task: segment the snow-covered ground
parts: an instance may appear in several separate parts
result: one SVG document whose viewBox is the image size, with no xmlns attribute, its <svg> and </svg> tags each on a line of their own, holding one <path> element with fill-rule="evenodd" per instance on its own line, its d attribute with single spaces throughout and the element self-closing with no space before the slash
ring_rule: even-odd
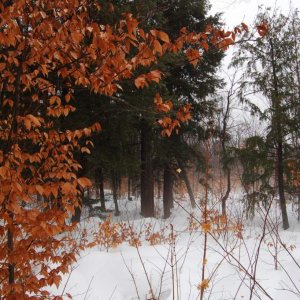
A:
<svg viewBox="0 0 300 300">
<path fill-rule="evenodd" d="M 113 249 L 98 245 L 81 253 L 77 263 L 69 275 L 64 276 L 62 284 L 58 290 L 51 286 L 51 290 L 57 295 L 70 293 L 74 299 L 104 300 L 155 299 L 168 300 L 175 299 L 188 300 L 199 299 L 199 287 L 202 281 L 204 238 L 203 227 L 198 222 L 202 223 L 200 207 L 192 210 L 187 199 L 177 199 L 170 219 L 142 219 L 139 214 L 140 209 L 138 198 L 132 201 L 120 200 L 121 216 L 112 218 L 108 223 L 108 227 L 119 222 L 125 228 L 130 229 L 133 236 Z M 235 193 L 229 204 L 230 228 L 228 232 L 216 230 L 218 225 L 225 226 L 219 219 L 214 217 L 208 236 L 204 279 L 209 279 L 208 286 L 205 290 L 204 299 L 220 300 L 231 299 L 300 299 L 300 225 L 297 221 L 296 213 L 292 211 L 292 204 L 288 205 L 291 228 L 286 231 L 281 230 L 279 207 L 275 200 L 268 213 L 261 207 L 252 221 L 246 220 L 243 212 L 240 193 Z M 97 217 L 85 219 L 81 222 L 80 229 L 86 228 L 91 238 L 98 231 L 99 223 L 104 221 Z M 210 215 L 213 216 L 218 205 L 210 203 Z M 162 212 L 160 200 L 157 205 L 158 214 Z M 108 207 L 113 205 L 112 201 L 107 201 Z M 133 243 L 137 237 L 141 244 Z M 242 222 L 242 232 L 238 231 Z M 279 260 L 276 267 L 276 255 Z"/>
</svg>

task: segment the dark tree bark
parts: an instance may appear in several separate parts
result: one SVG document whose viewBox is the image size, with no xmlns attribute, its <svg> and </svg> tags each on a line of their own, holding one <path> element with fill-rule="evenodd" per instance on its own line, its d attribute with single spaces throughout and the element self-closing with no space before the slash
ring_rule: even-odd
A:
<svg viewBox="0 0 300 300">
<path fill-rule="evenodd" d="M 15 84 L 15 96 L 14 94 L 15 101 L 14 106 L 13 119 L 9 135 L 8 142 L 4 143 L 3 152 L 4 157 L 10 152 L 13 142 L 12 136 L 13 134 L 17 136 L 17 132 L 18 126 L 17 117 L 19 114 L 20 105 L 21 85 L 21 75 L 23 69 L 19 68 L 16 79 Z M 14 249 L 14 236 L 12 228 L 7 229 L 7 251 L 8 257 L 13 253 Z M 15 265 L 9 261 L 8 264 L 8 281 L 9 285 L 13 285 L 15 282 Z M 10 210 L 5 209 L 5 212 L 8 213 L 10 223 L 14 226 L 14 212 Z M 9 196 L 6 200 L 10 201 Z M 13 289 L 12 292 L 13 294 Z"/>
<path fill-rule="evenodd" d="M 151 127 L 144 121 L 142 125 L 141 132 L 141 191 L 141 214 L 145 217 L 154 217 L 154 190 L 152 164 L 152 140 Z"/>
<path fill-rule="evenodd" d="M 229 161 L 228 153 L 226 145 L 227 135 L 227 127 L 230 110 L 230 99 L 233 93 L 232 91 L 233 85 L 232 86 L 230 90 L 227 95 L 227 101 L 226 108 L 224 113 L 223 120 L 221 135 L 220 136 L 222 153 L 223 167 L 224 172 L 226 177 L 226 190 L 225 194 L 222 198 L 221 200 L 222 208 L 222 216 L 226 216 L 227 212 L 226 211 L 226 203 L 230 193 L 231 189 L 231 171 L 230 169 L 228 159 Z"/>
<path fill-rule="evenodd" d="M 170 210 L 173 206 L 173 179 L 172 172 L 170 168 L 169 164 L 166 163 L 164 167 L 164 172 L 163 191 L 163 202 L 164 214 L 164 218 L 169 218 L 170 216 Z"/>
<path fill-rule="evenodd" d="M 224 196 L 223 196 L 221 200 L 222 208 L 222 215 L 225 216 L 227 215 L 226 207 L 226 203 L 230 193 L 231 189 L 231 172 L 229 167 L 227 166 L 228 167 L 224 168 L 224 171 L 226 175 L 226 179 L 227 183 L 226 192 Z"/>
<path fill-rule="evenodd" d="M 180 167 L 181 171 L 181 175 L 185 183 L 188 193 L 192 207 L 193 208 L 195 208 L 196 204 L 194 196 L 189 180 L 186 170 L 181 160 L 179 159 L 177 159 L 178 165 Z"/>
<path fill-rule="evenodd" d="M 286 201 L 284 191 L 284 178 L 283 174 L 284 170 L 283 163 L 283 157 L 282 142 L 278 141 L 277 146 L 277 161 L 276 165 L 277 169 L 277 180 L 278 186 L 279 198 L 282 216 L 283 228 L 285 230 L 289 228 L 289 224 L 286 206 Z"/>
<path fill-rule="evenodd" d="M 87 198 L 90 199 L 91 199 L 91 189 L 89 186 L 87 189 Z M 98 190 L 97 191 L 98 193 Z"/>
<path fill-rule="evenodd" d="M 156 175 L 157 191 L 157 198 L 160 199 L 161 197 L 161 190 L 162 188 L 160 174 L 160 170 L 158 170 Z"/>
<path fill-rule="evenodd" d="M 270 45 L 272 66 L 273 86 L 272 100 L 272 104 L 274 111 L 273 120 L 273 128 L 275 132 L 275 141 L 277 153 L 276 158 L 276 165 L 277 181 L 279 198 L 282 216 L 283 228 L 285 230 L 289 228 L 289 224 L 287 212 L 286 207 L 286 201 L 284 191 L 284 175 L 283 152 L 283 144 L 282 121 L 282 108 L 280 104 L 280 100 L 278 82 L 276 66 L 276 62 L 273 44 L 272 38 L 270 38 Z"/>
<path fill-rule="evenodd" d="M 72 214 L 71 221 L 73 223 L 75 223 L 80 222 L 82 211 L 83 202 L 84 198 L 84 190 L 81 190 L 81 195 L 80 199 L 78 199 L 79 204 L 76 208 L 75 206 L 75 212 L 73 216 Z M 84 155 L 79 155 L 77 159 L 77 160 L 80 164 L 82 167 L 78 173 L 77 176 L 80 177 L 86 176 L 87 162 L 87 157 Z M 59 204 L 61 204 L 60 202 Z"/>
<path fill-rule="evenodd" d="M 132 181 L 130 176 L 129 175 L 128 173 L 127 184 L 127 199 L 130 201 L 132 201 L 131 193 L 131 189 Z"/>
<path fill-rule="evenodd" d="M 117 188 L 117 192 L 118 198 L 121 198 L 122 194 L 121 196 L 122 188 L 122 177 L 117 171 L 116 176 Z"/>
<path fill-rule="evenodd" d="M 105 203 L 104 189 L 103 176 L 103 172 L 102 168 L 97 168 L 95 172 L 96 187 L 97 195 L 97 199 L 101 198 L 100 199 L 100 205 L 101 211 L 105 211 L 106 210 Z"/>
<path fill-rule="evenodd" d="M 14 239 L 13 232 L 9 229 L 7 233 L 7 242 L 8 254 L 12 253 L 14 249 Z M 15 266 L 13 263 L 9 263 L 8 268 L 8 281 L 10 285 L 14 284 L 15 280 Z M 14 217 L 13 214 L 14 213 L 9 212 L 9 215 L 12 221 Z"/>
<path fill-rule="evenodd" d="M 79 207 L 75 207 L 75 213 L 72 215 L 71 220 L 72 223 L 78 223 L 80 222 L 82 209 L 81 206 L 77 206 Z"/>
<path fill-rule="evenodd" d="M 111 181 L 112 187 L 113 199 L 115 207 L 115 216 L 119 216 L 120 214 L 119 208 L 118 205 L 118 179 L 115 171 L 111 171 Z"/>
</svg>

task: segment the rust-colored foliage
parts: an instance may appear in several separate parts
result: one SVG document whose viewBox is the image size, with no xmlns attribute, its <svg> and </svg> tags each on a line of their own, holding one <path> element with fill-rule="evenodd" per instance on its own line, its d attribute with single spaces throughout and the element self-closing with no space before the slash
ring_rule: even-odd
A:
<svg viewBox="0 0 300 300">
<path fill-rule="evenodd" d="M 202 52 L 208 50 L 207 38 L 216 46 L 221 45 L 225 37 L 222 31 L 211 28 L 205 33 L 189 33 L 183 29 L 179 38 L 172 43 L 167 34 L 157 30 L 151 30 L 148 34 L 138 27 L 138 21 L 129 13 L 113 27 L 106 24 L 98 24 L 93 19 L 93 11 L 101 9 L 95 0 L 67 0 L 37 1 L 16 0 L 0 2 L 0 179 L 0 234 L 2 238 L 0 244 L 0 299 L 45 299 L 49 296 L 44 287 L 51 284 L 59 285 L 61 276 L 76 259 L 76 254 L 81 245 L 67 236 L 76 227 L 68 222 L 76 207 L 80 205 L 83 190 L 91 184 L 87 178 L 78 178 L 77 173 L 81 167 L 73 156 L 75 151 L 90 153 L 91 143 L 88 139 L 91 135 L 101 130 L 100 124 L 93 124 L 89 127 L 71 131 L 59 129 L 57 120 L 65 117 L 76 109 L 75 88 L 87 88 L 93 93 L 111 95 L 116 92 L 122 79 L 132 77 L 134 70 L 140 66 L 148 67 L 168 51 L 179 52 L 187 43 L 191 48 L 185 51 L 191 63 L 195 64 L 200 59 Z M 162 119 L 164 134 L 169 135 L 180 123 L 189 119 L 189 106 L 179 109 L 175 120 Z M 151 81 L 158 82 L 161 78 L 161 72 L 154 70 L 149 73 L 140 75 L 135 81 L 137 88 L 147 86 Z M 159 106 L 165 110 L 173 108 L 171 103 L 160 101 Z"/>
</svg>

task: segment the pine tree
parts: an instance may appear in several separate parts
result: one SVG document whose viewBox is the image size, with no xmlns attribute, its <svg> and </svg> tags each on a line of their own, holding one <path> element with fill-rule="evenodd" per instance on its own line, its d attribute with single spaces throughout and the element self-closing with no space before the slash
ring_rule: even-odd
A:
<svg viewBox="0 0 300 300">
<path fill-rule="evenodd" d="M 299 100 L 299 90 L 298 86 L 299 80 L 299 49 L 296 32 L 300 31 L 296 28 L 297 12 L 292 19 L 276 12 L 272 16 L 268 10 L 259 14 L 257 18 L 258 22 L 266 22 L 267 26 L 267 35 L 262 39 L 257 39 L 254 43 L 250 41 L 242 44 L 239 50 L 236 54 L 233 64 L 239 66 L 244 65 L 246 70 L 241 80 L 241 100 L 248 103 L 255 113 L 258 113 L 263 120 L 267 121 L 268 127 L 267 138 L 266 143 L 268 144 L 270 153 L 275 148 L 274 170 L 282 215 L 283 228 L 287 229 L 289 225 L 286 207 L 285 192 L 287 184 L 284 178 L 288 173 L 286 162 L 291 154 L 288 150 L 291 144 L 289 140 L 291 136 L 295 142 L 298 138 L 299 134 L 297 117 L 293 118 L 294 116 L 298 116 Z M 264 95 L 269 102 L 269 106 L 266 110 L 262 111 L 259 106 L 252 102 L 249 95 L 260 94 Z"/>
</svg>

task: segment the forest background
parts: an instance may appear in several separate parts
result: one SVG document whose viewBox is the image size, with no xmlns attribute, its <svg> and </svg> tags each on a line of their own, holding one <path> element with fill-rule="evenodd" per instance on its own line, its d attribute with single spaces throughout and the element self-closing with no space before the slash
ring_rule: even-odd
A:
<svg viewBox="0 0 300 300">
<path fill-rule="evenodd" d="M 233 232 L 241 240 L 244 222 L 262 214 L 263 233 L 250 271 L 238 260 L 238 266 L 250 279 L 249 296 L 270 295 L 255 277 L 261 243 L 268 234 L 266 228 L 270 225 L 277 244 L 290 256 L 290 250 L 280 238 L 279 228 L 290 229 L 289 210 L 300 213 L 299 206 L 299 146 L 300 69 L 299 48 L 300 23 L 298 12 L 289 5 L 288 16 L 275 9 L 260 9 L 253 24 L 242 23 L 230 30 L 225 30 L 220 14 L 209 15 L 209 3 L 205 1 L 56 1 L 22 1 L 4 1 L 0 6 L 0 59 L 1 81 L 0 145 L 1 223 L 0 272 L 1 296 L 6 299 L 51 297 L 48 287 L 61 284 L 62 274 L 68 273 L 83 249 L 104 245 L 108 249 L 126 241 L 138 251 L 142 239 L 129 224 L 120 223 L 108 215 L 120 216 L 125 203 L 133 202 L 142 217 L 170 219 L 173 208 L 182 207 L 178 200 L 188 194 L 190 208 L 199 212 L 188 211 L 192 230 L 197 230 L 203 239 L 201 275 L 197 289 L 202 300 L 211 281 L 206 272 L 208 237 L 216 241 L 220 234 Z M 152 233 L 147 241 L 154 244 L 168 242 L 174 260 L 176 235 L 170 222 L 167 235 Z M 243 208 L 241 217 L 232 216 L 232 188 L 237 181 L 243 192 L 239 200 Z M 221 63 L 226 49 L 236 43 L 231 61 L 233 72 L 222 78 Z M 262 122 L 263 130 L 251 121 L 235 123 L 235 111 L 242 108 Z M 96 234 L 79 229 L 86 217 L 100 218 Z M 172 299 L 178 299 L 178 279 L 172 275 Z M 281 218 L 269 221 L 270 211 L 279 204 Z M 291 279 L 293 293 L 300 294 L 295 281 Z M 218 200 L 213 202 L 212 195 L 218 189 Z M 156 294 L 149 283 L 151 300 Z M 223 259 L 231 255 L 223 249 Z M 265 102 L 263 107 L 258 104 L 262 96 Z M 59 298 L 72 296 L 63 292 Z M 276 268 L 279 261 L 275 251 Z"/>
</svg>

